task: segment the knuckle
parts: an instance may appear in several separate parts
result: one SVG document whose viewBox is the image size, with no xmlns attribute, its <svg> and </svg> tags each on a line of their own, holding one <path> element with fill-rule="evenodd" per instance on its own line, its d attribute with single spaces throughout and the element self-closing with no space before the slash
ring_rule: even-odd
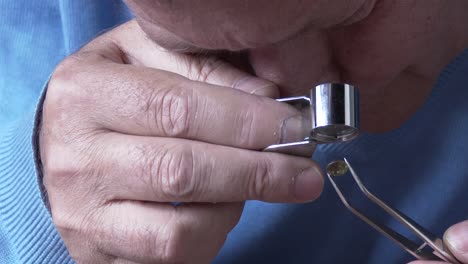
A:
<svg viewBox="0 0 468 264">
<path fill-rule="evenodd" d="M 140 259 L 144 259 L 153 263 L 187 263 L 185 245 L 186 245 L 192 230 L 188 225 L 183 225 L 180 220 L 176 220 L 174 215 L 166 223 L 155 229 L 148 226 L 147 228 L 139 229 L 139 231 L 127 233 L 121 238 L 127 241 L 131 241 L 138 246 L 137 254 Z"/>
<path fill-rule="evenodd" d="M 96 59 L 92 57 L 98 56 L 97 54 L 85 53 L 81 52 L 74 54 L 70 55 L 60 62 L 54 70 L 49 81 L 48 88 L 54 91 L 59 92 L 70 92 L 75 91 L 76 86 L 80 85 L 83 74 L 81 73 L 86 73 L 87 71 Z"/>
<path fill-rule="evenodd" d="M 97 229 L 93 228 L 91 224 L 87 223 L 87 220 L 82 218 L 82 215 L 78 212 L 73 212 L 72 210 L 54 209 L 53 206 L 51 211 L 53 222 L 59 233 L 61 238 L 64 242 L 71 257 L 76 263 L 109 263 L 114 257 L 103 255 L 96 246 L 96 241 L 90 238 L 94 237 L 98 237 L 102 235 L 101 233 L 97 234 Z"/>
<path fill-rule="evenodd" d="M 75 54 L 68 57 L 57 66 L 49 81 L 42 111 L 42 120 L 40 132 L 40 140 L 44 141 L 45 145 L 55 142 L 62 144 L 75 144 L 75 146 L 92 137 L 97 133 L 95 119 L 95 103 L 97 96 L 96 92 L 90 90 L 90 81 L 96 81 L 89 72 L 93 72 L 93 67 L 90 63 L 90 57 L 95 56 L 81 53 Z"/>
<path fill-rule="evenodd" d="M 189 237 L 191 232 L 191 228 L 187 225 L 183 224 L 179 221 L 174 221 L 173 223 L 169 224 L 167 229 L 165 231 L 164 237 L 161 242 L 161 261 L 164 263 L 187 263 L 185 256 L 186 252 L 185 243 Z"/>
<path fill-rule="evenodd" d="M 242 115 L 240 119 L 241 119 L 240 124 L 241 122 L 241 125 L 236 127 L 239 127 L 240 131 L 237 133 L 238 137 L 235 142 L 239 142 L 239 145 L 243 147 L 250 147 L 253 143 L 254 126 L 255 124 L 253 115 L 251 113 L 247 113 L 243 115 Z"/>
<path fill-rule="evenodd" d="M 81 92 L 80 86 L 82 82 L 80 80 L 80 71 L 78 55 L 72 55 L 60 63 L 55 70 L 48 84 L 46 97 L 43 108 L 43 126 L 50 134 L 62 139 L 66 139 L 66 134 L 70 133 L 73 134 L 77 124 L 76 120 L 83 117 L 83 111 L 86 100 L 84 97 L 87 96 L 87 92 Z"/>
<path fill-rule="evenodd" d="M 162 250 L 161 249 L 164 242 L 164 234 L 154 229 L 147 226 L 137 229 L 125 226 L 125 227 L 114 228 L 109 236 L 112 240 L 118 241 L 118 247 L 124 247 L 127 245 L 126 241 L 130 241 L 130 245 L 136 245 L 132 253 L 134 258 L 139 259 L 144 259 L 148 262 L 151 261 L 157 263 L 159 263 L 160 258 Z M 100 247 L 106 247 L 104 244 Z M 101 243 L 105 243 L 103 240 Z"/>
<path fill-rule="evenodd" d="M 83 213 L 81 212 L 66 206 L 51 206 L 51 214 L 53 222 L 58 231 L 65 242 L 68 243 L 78 238 L 83 237 L 90 233 L 93 233 L 92 227 L 87 223 L 86 219 L 83 219 Z"/>
<path fill-rule="evenodd" d="M 250 180 L 249 186 L 248 191 L 249 189 L 249 198 L 263 199 L 268 195 L 269 189 L 271 185 L 271 169 L 272 163 L 271 165 L 271 160 L 267 159 L 258 159 L 252 168 Z"/>
<path fill-rule="evenodd" d="M 52 75 L 51 79 L 54 80 L 68 80 L 72 79 L 74 71 L 73 70 L 76 66 L 77 64 L 80 60 L 80 56 L 76 54 L 72 54 L 59 63 L 55 69 Z"/>
<path fill-rule="evenodd" d="M 91 194 L 95 195 L 99 194 L 105 190 L 105 181 L 98 175 L 103 175 L 104 171 L 104 166 L 100 165 L 103 163 L 100 157 L 100 151 L 97 145 L 90 142 L 85 142 L 85 146 L 81 146 L 74 148 L 65 143 L 58 143 L 54 142 L 41 146 L 41 157 L 43 176 L 43 183 L 49 195 L 57 195 L 61 196 L 64 192 L 72 192 L 61 198 L 59 202 L 70 202 L 73 198 L 73 194 Z M 58 199 L 50 199 L 51 204 Z"/>
<path fill-rule="evenodd" d="M 76 163 L 72 162 L 73 158 L 68 154 L 64 147 L 58 144 L 48 144 L 44 146 L 43 152 L 46 155 L 42 155 L 42 163 L 44 175 L 44 183 L 46 187 L 55 187 L 59 185 L 64 181 L 67 182 L 71 178 L 78 174 L 80 170 Z"/>
<path fill-rule="evenodd" d="M 223 61 L 214 57 L 201 57 L 195 60 L 191 60 L 189 67 L 188 76 L 189 79 L 201 82 L 209 82 L 214 73 L 223 67 L 223 66 L 227 64 Z"/>
<path fill-rule="evenodd" d="M 70 56 L 61 62 L 55 69 L 49 81 L 47 91 L 47 105 L 52 107 L 56 107 L 52 110 L 59 110 L 65 106 L 67 102 L 65 101 L 67 97 L 63 95 L 66 94 L 71 90 L 74 89 L 74 81 L 76 72 L 75 69 L 76 69 L 75 56 Z"/>
<path fill-rule="evenodd" d="M 253 147 L 256 143 L 255 137 L 256 131 L 256 123 L 258 107 L 257 108 L 258 103 L 254 103 L 243 111 L 240 110 L 238 120 L 239 123 L 236 127 L 240 130 L 236 133 L 237 136 L 236 141 L 240 146 L 248 148 Z"/>
<path fill-rule="evenodd" d="M 170 150 L 160 154 L 154 166 L 153 171 L 156 175 L 157 181 L 152 181 L 159 186 L 154 186 L 153 188 L 161 192 L 162 196 L 175 201 L 179 201 L 193 199 L 195 193 L 194 156 L 191 148 L 189 147 L 177 145 Z"/>
<path fill-rule="evenodd" d="M 86 97 L 90 92 L 85 90 L 90 81 L 97 81 L 93 78 L 89 78 L 95 70 L 95 64 L 103 57 L 100 54 L 92 52 L 81 52 L 70 55 L 57 65 L 52 74 L 48 84 L 47 95 L 47 101 L 52 101 L 65 106 L 70 102 L 65 99 L 70 98 L 81 98 L 86 99 Z"/>
<path fill-rule="evenodd" d="M 156 122 L 157 130 L 162 132 L 165 136 L 172 137 L 184 137 L 188 135 L 190 131 L 190 124 L 192 115 L 196 110 L 196 103 L 194 95 L 191 90 L 183 89 L 176 87 L 169 87 L 167 88 L 153 91 L 149 98 L 149 116 L 151 120 L 149 120 L 149 124 Z"/>
</svg>

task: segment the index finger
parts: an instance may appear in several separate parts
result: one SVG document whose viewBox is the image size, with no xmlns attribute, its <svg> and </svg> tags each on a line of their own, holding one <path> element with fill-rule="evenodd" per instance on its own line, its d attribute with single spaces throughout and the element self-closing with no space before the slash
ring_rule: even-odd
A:
<svg viewBox="0 0 468 264">
<path fill-rule="evenodd" d="M 102 128 L 126 134 L 146 136 L 172 137 L 190 139 L 216 144 L 251 149 L 261 149 L 272 144 L 299 140 L 302 134 L 301 115 L 295 108 L 268 98 L 249 94 L 235 89 L 193 81 L 176 74 L 150 68 L 119 64 L 107 61 L 101 61 L 94 64 L 90 63 L 79 66 L 65 79 L 60 74 L 55 76 L 48 88 L 60 85 L 62 89 L 50 89 L 48 94 L 56 92 L 64 92 L 67 88 L 72 90 L 75 107 L 80 108 L 80 115 L 89 117 Z M 61 100 L 62 96 L 51 96 Z"/>
</svg>

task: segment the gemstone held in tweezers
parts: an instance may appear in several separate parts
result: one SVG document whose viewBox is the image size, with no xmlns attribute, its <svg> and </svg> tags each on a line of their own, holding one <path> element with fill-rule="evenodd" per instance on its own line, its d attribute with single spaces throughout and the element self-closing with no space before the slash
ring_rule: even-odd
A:
<svg viewBox="0 0 468 264">
<path fill-rule="evenodd" d="M 329 163 L 326 168 L 326 172 L 331 176 L 341 176 L 347 173 L 348 171 L 348 165 L 342 160 L 337 160 Z"/>
</svg>

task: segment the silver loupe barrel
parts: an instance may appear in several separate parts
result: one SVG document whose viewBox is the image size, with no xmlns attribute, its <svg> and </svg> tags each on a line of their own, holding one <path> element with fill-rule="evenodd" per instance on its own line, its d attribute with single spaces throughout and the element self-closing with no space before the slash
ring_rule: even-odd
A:
<svg viewBox="0 0 468 264">
<path fill-rule="evenodd" d="M 354 139 L 359 133 L 359 102 L 358 89 L 352 85 L 336 83 L 328 83 L 316 86 L 310 90 L 310 94 L 307 96 L 291 97 L 278 99 L 278 101 L 290 104 L 298 109 L 302 115 L 302 123 L 303 133 L 300 140 L 293 142 L 284 142 L 280 144 L 271 145 L 264 149 L 264 151 L 282 153 L 307 157 L 311 157 L 316 148 L 317 144 L 342 142 Z"/>
<path fill-rule="evenodd" d="M 349 84 L 327 83 L 315 87 L 310 90 L 310 113 L 311 117 L 310 138 L 324 143 L 345 141 L 355 138 L 359 132 L 359 98 L 357 88 Z"/>
</svg>

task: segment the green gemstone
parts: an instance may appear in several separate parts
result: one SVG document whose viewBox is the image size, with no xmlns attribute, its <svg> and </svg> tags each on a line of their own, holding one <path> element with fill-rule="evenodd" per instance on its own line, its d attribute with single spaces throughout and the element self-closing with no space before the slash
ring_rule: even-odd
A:
<svg viewBox="0 0 468 264">
<path fill-rule="evenodd" d="M 328 164 L 326 168 L 327 173 L 331 176 L 341 176 L 347 173 L 348 171 L 348 167 L 346 163 L 342 160 L 336 160 L 338 161 L 333 161 Z"/>
</svg>

